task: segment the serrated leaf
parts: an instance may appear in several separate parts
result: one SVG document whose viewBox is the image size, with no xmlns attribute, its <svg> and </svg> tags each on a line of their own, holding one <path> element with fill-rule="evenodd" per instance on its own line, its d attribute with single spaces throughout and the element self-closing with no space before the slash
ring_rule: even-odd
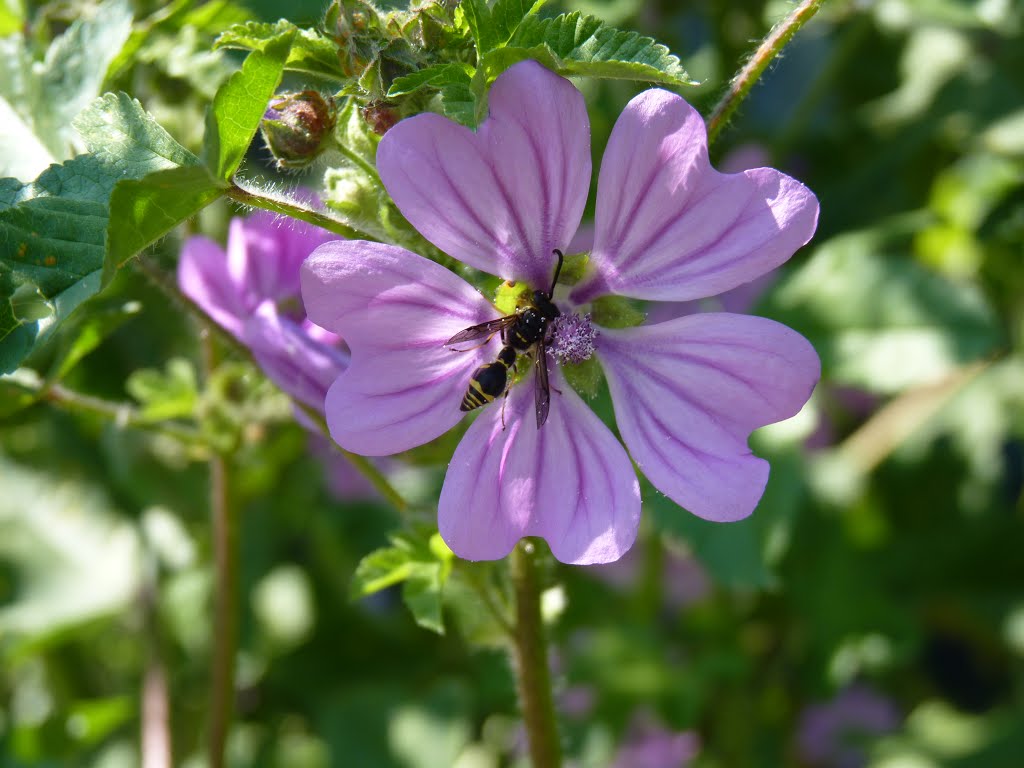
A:
<svg viewBox="0 0 1024 768">
<path fill-rule="evenodd" d="M 464 66 L 457 64 L 440 64 L 421 69 L 411 74 L 397 78 L 386 95 L 391 98 L 409 94 L 426 87 L 442 88 L 454 84 L 469 84 L 471 77 Z"/>
<path fill-rule="evenodd" d="M 90 16 L 75 21 L 64 34 L 54 40 L 47 52 L 42 68 L 42 74 L 36 85 L 38 93 L 33 96 L 37 100 L 33 122 L 35 132 L 47 146 L 55 158 L 66 158 L 74 141 L 72 119 L 98 95 L 109 67 L 130 36 L 132 24 L 132 11 L 126 0 L 108 0 L 94 8 Z"/>
<path fill-rule="evenodd" d="M 392 546 L 372 552 L 360 561 L 350 585 L 351 599 L 358 599 L 402 582 L 403 599 L 418 625 L 443 635 L 442 604 L 443 589 L 451 570 L 454 557 L 436 533 L 431 534 L 426 528 L 391 536 Z"/>
<path fill-rule="evenodd" d="M 476 43 L 478 52 L 482 54 L 493 49 L 497 42 L 496 36 L 493 27 L 490 10 L 485 0 L 462 0 L 459 7 L 464 15 L 467 24 Z"/>
<path fill-rule="evenodd" d="M 543 19 L 533 15 L 527 16 L 511 36 L 507 46 L 487 54 L 480 63 L 480 68 L 485 70 L 488 83 L 517 61 L 533 58 L 550 67 L 563 76 L 582 76 L 618 79 L 639 80 L 677 86 L 694 84 L 682 67 L 678 58 L 663 45 L 650 38 L 631 31 L 623 31 L 607 25 L 596 17 L 575 12 Z"/>
<path fill-rule="evenodd" d="M 268 41 L 262 50 L 254 50 L 247 57 L 240 70 L 232 75 L 218 91 L 208 115 L 205 145 L 207 162 L 218 178 L 229 180 L 238 168 L 258 128 L 260 121 L 282 77 L 284 65 L 288 58 L 294 34 L 288 33 L 279 38 Z"/>
<path fill-rule="evenodd" d="M 126 180 L 118 183 L 111 196 L 109 222 L 107 232 L 107 250 L 102 279 L 105 285 L 126 262 L 145 248 L 160 239 L 184 221 L 192 217 L 223 194 L 225 187 L 202 166 L 187 166 L 161 170 L 137 180 Z"/>
<path fill-rule="evenodd" d="M 497 46 L 505 45 L 525 18 L 537 14 L 546 4 L 548 0 L 497 0 L 491 9 L 491 20 Z"/>
<path fill-rule="evenodd" d="M 0 373 L 7 373 L 17 367 L 34 345 L 44 340 L 56 325 L 83 301 L 98 290 L 104 249 L 103 231 L 106 220 L 106 207 L 102 202 L 54 197 L 41 197 L 24 201 L 0 213 L 0 274 L 0 295 L 5 299 L 0 306 Z M 41 319 L 18 310 L 19 304 L 32 291 L 48 309 L 50 315 Z"/>
<path fill-rule="evenodd" d="M 99 290 L 105 252 L 110 196 L 117 182 L 163 169 L 173 168 L 176 160 L 196 159 L 173 140 L 129 97 L 109 95 L 94 101 L 78 119 L 97 154 L 79 156 L 61 165 L 52 165 L 30 184 L 24 186 L 5 179 L 0 184 L 0 371 L 12 371 L 39 343 L 83 301 Z M 47 310 L 42 317 L 26 315 L 18 306 L 27 297 L 35 297 L 35 307 Z"/>
<path fill-rule="evenodd" d="M 124 93 L 107 93 L 95 100 L 72 121 L 90 153 L 99 159 L 121 168 L 130 176 L 143 175 L 155 169 L 199 164 L 198 158 L 175 140 L 147 113 L 139 102 Z"/>
<path fill-rule="evenodd" d="M 444 115 L 454 121 L 471 128 L 475 128 L 478 121 L 478 101 L 469 83 L 456 82 L 448 84 L 441 89 L 441 102 Z"/>
<path fill-rule="evenodd" d="M 298 71 L 342 81 L 349 79 L 341 67 L 338 46 L 334 41 L 315 30 L 300 28 L 286 20 L 282 19 L 275 23 L 248 22 L 236 25 L 221 34 L 215 42 L 214 48 L 229 48 L 245 50 L 264 50 L 268 43 L 293 35 L 292 47 L 284 66 L 285 70 Z"/>
</svg>

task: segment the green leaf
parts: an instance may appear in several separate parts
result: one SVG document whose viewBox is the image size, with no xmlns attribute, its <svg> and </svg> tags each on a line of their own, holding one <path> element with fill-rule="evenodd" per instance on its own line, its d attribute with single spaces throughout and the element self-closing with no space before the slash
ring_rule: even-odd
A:
<svg viewBox="0 0 1024 768">
<path fill-rule="evenodd" d="M 289 55 L 294 35 L 290 33 L 267 42 L 262 50 L 254 50 L 246 59 L 241 69 L 230 77 L 217 93 L 207 119 L 206 154 L 208 163 L 218 178 L 229 181 L 239 166 L 259 125 L 260 120 L 281 79 L 284 65 Z"/>
<path fill-rule="evenodd" d="M 24 94 L 29 100 L 34 130 L 56 159 L 66 158 L 73 143 L 72 119 L 98 95 L 109 67 L 130 36 L 132 23 L 132 13 L 127 0 L 109 0 L 95 7 L 90 15 L 76 21 L 50 45 L 43 62 L 41 75 L 26 84 L 32 91 Z"/>
<path fill-rule="evenodd" d="M 443 588 L 450 574 L 454 556 L 441 540 L 439 535 L 424 528 L 418 528 L 412 532 L 391 536 L 392 546 L 372 552 L 359 562 L 350 587 L 350 597 L 357 599 L 397 584 L 403 583 L 403 599 L 418 625 L 443 635 L 442 604 Z"/>
<path fill-rule="evenodd" d="M 12 4 L 8 2 L 0 2 L 0 36 L 5 36 L 13 34 L 19 31 L 24 23 L 24 19 L 23 10 L 19 4 Z"/>
<path fill-rule="evenodd" d="M 104 250 L 103 232 L 106 219 L 106 207 L 102 202 L 56 197 L 38 197 L 22 202 L 0 213 L 0 277 L 0 295 L 6 299 L 0 306 L 0 372 L 6 373 L 16 368 L 32 348 L 46 338 L 55 326 L 98 289 Z M 45 315 L 41 318 L 35 308 L 45 306 Z M 78 167 L 86 166 L 85 158 L 79 158 Z"/>
<path fill-rule="evenodd" d="M 496 37 L 489 8 L 485 0 L 463 0 L 459 5 L 477 45 L 478 52 L 482 54 L 493 49 L 496 44 Z"/>
<path fill-rule="evenodd" d="M 828 378 L 883 394 L 942 380 L 961 366 L 990 356 L 1004 341 L 997 318 L 979 288 L 967 281 L 952 281 L 919 265 L 909 256 L 910 238 L 921 228 L 919 219 L 907 219 L 865 231 L 846 234 L 822 244 L 807 262 L 784 279 L 772 293 L 766 309 L 771 316 L 804 333 L 817 349 Z"/>
<path fill-rule="evenodd" d="M 158 240 L 184 221 L 192 217 L 223 194 L 225 187 L 202 166 L 187 166 L 157 171 L 141 179 L 121 181 L 111 195 L 109 226 L 107 230 L 107 251 L 103 271 L 103 280 L 105 285 L 126 262 L 146 247 Z"/>
<path fill-rule="evenodd" d="M 175 140 L 146 112 L 138 101 L 123 93 L 107 93 L 92 102 L 89 107 L 74 119 L 73 124 L 90 152 L 99 159 L 123 170 L 127 176 L 138 178 L 156 169 L 199 164 L 198 158 Z"/>
<path fill-rule="evenodd" d="M 548 0 L 497 0 L 491 9 L 491 20 L 497 45 L 505 45 L 516 30 L 527 16 L 532 16 L 538 13 L 546 4 Z"/>
<path fill-rule="evenodd" d="M 173 168 L 176 162 L 195 162 L 195 158 L 166 134 L 137 103 L 126 96 L 109 94 L 94 101 L 76 120 L 86 143 L 96 154 L 79 156 L 63 164 L 51 166 L 32 183 L 24 186 L 11 180 L 0 181 L 0 277 L 0 371 L 11 371 L 83 301 L 99 290 L 105 255 L 110 196 L 117 182 L 140 177 L 152 171 Z"/>
<path fill-rule="evenodd" d="M 126 390 L 142 404 L 142 417 L 153 422 L 183 417 L 188 417 L 193 414 L 198 402 L 198 393 L 196 373 L 191 363 L 183 358 L 174 358 L 168 361 L 165 371 L 154 369 L 144 369 L 133 372 L 125 382 Z"/>
<path fill-rule="evenodd" d="M 284 66 L 286 70 L 303 72 L 344 82 L 349 79 L 341 67 L 338 46 L 334 41 L 315 30 L 300 28 L 286 20 L 282 19 L 275 23 L 248 22 L 234 26 L 217 37 L 214 47 L 264 51 L 269 43 L 277 42 L 292 35 L 292 46 Z"/>
<path fill-rule="evenodd" d="M 136 301 L 110 303 L 99 298 L 94 298 L 87 303 L 88 310 L 79 314 L 82 318 L 81 322 L 73 323 L 67 334 L 62 333 L 63 341 L 52 364 L 47 378 L 51 381 L 60 381 L 83 359 L 94 350 L 111 334 L 141 310 L 141 304 Z"/>
<path fill-rule="evenodd" d="M 444 584 L 441 563 L 425 564 L 418 564 L 403 585 L 402 594 L 403 600 L 418 625 L 437 634 L 444 634 L 442 610 L 442 591 Z"/>
<path fill-rule="evenodd" d="M 639 80 L 677 86 L 694 84 L 682 67 L 678 58 L 665 47 L 652 39 L 631 31 L 623 31 L 607 25 L 598 18 L 576 12 L 543 19 L 533 15 L 527 16 L 511 37 L 507 46 L 486 54 L 480 62 L 480 69 L 484 70 L 488 83 L 511 65 L 525 59 L 535 59 L 562 75 L 635 80 Z"/>
<path fill-rule="evenodd" d="M 477 124 L 477 109 L 478 101 L 469 83 L 455 82 L 444 86 L 441 91 L 442 110 L 445 116 L 461 124 L 474 129 Z"/>
<path fill-rule="evenodd" d="M 465 66 L 458 64 L 439 64 L 422 69 L 409 75 L 397 78 L 386 95 L 390 98 L 406 95 L 425 87 L 441 88 L 454 84 L 469 85 L 471 77 Z"/>
</svg>

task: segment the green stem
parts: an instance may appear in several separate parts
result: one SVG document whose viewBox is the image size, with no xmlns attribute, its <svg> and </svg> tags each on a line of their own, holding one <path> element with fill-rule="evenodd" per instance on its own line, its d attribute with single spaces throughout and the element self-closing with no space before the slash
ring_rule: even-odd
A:
<svg viewBox="0 0 1024 768">
<path fill-rule="evenodd" d="M 400 512 L 404 512 L 408 507 L 406 500 L 395 490 L 386 477 L 367 457 L 347 451 L 338 446 L 331 441 L 336 450 L 346 457 L 351 464 L 371 483 L 374 488 Z"/>
<path fill-rule="evenodd" d="M 714 109 L 707 121 L 709 147 L 714 142 L 739 105 L 743 101 L 769 64 L 781 51 L 798 30 L 819 10 L 825 0 L 803 0 L 787 17 L 774 27 L 744 66 L 731 82 L 728 89 Z"/>
<path fill-rule="evenodd" d="M 228 475 L 226 458 L 219 454 L 214 454 L 210 461 L 210 496 L 216 577 L 214 614 L 213 661 L 211 680 L 210 707 L 209 762 L 210 768 L 222 768 L 225 764 L 225 746 L 233 714 L 235 693 L 235 658 L 238 628 L 237 541 L 237 522 L 232 511 L 228 491 Z"/>
<path fill-rule="evenodd" d="M 373 486 L 384 497 L 400 512 L 407 511 L 408 503 L 390 483 L 386 476 L 368 459 L 364 456 L 349 452 L 337 445 L 332 439 L 323 414 L 315 409 L 303 403 L 293 401 L 305 414 L 337 451 L 343 455 Z"/>
<path fill-rule="evenodd" d="M 230 483 L 227 459 L 222 454 L 214 453 L 209 462 L 209 492 L 215 571 L 215 593 L 213 625 L 213 654 L 211 676 L 210 701 L 209 768 L 222 768 L 225 764 L 225 747 L 233 715 L 235 694 L 235 661 L 238 637 L 238 565 L 237 548 L 238 524 L 236 511 L 230 497 Z M 216 366 L 216 352 L 213 341 L 209 336 L 203 336 L 204 366 L 207 376 Z"/>
<path fill-rule="evenodd" d="M 546 644 L 540 606 L 540 590 L 535 559 L 534 545 L 528 541 L 520 541 L 509 558 L 516 603 L 516 621 L 513 634 L 516 678 L 522 712 L 527 732 L 532 768 L 559 768 L 562 763 L 561 749 L 555 716 Z"/>
<path fill-rule="evenodd" d="M 138 409 L 128 404 L 108 401 L 68 389 L 58 384 L 53 384 L 46 388 L 40 388 L 40 394 L 43 400 L 62 407 L 69 411 L 96 415 L 113 422 L 119 426 L 126 426 L 160 433 L 190 445 L 205 445 L 205 441 L 201 434 L 195 429 L 168 421 L 152 422 L 143 417 Z"/>
<path fill-rule="evenodd" d="M 347 225 L 335 219 L 293 203 L 261 196 L 234 184 L 225 192 L 229 198 L 242 205 L 258 208 L 294 218 L 319 227 L 346 239 L 375 241 L 380 242 L 378 238 Z"/>
</svg>

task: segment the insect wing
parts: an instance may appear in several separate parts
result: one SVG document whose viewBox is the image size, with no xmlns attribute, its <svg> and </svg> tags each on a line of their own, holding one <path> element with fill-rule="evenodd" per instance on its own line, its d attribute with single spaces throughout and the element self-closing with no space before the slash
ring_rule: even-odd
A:
<svg viewBox="0 0 1024 768">
<path fill-rule="evenodd" d="M 545 342 L 542 338 L 537 344 L 537 353 L 535 383 L 535 402 L 537 425 L 539 430 L 546 421 L 548 416 L 550 403 L 550 385 L 548 375 L 547 352 Z"/>
<path fill-rule="evenodd" d="M 465 329 L 459 332 L 445 342 L 445 346 L 450 346 L 486 337 L 488 338 L 502 331 L 513 324 L 517 320 L 517 315 L 509 315 L 503 317 L 473 326 Z"/>
</svg>

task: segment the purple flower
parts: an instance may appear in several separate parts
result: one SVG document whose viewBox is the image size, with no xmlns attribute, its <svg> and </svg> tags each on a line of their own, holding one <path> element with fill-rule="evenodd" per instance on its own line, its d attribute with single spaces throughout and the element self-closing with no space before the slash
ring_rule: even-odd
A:
<svg viewBox="0 0 1024 768">
<path fill-rule="evenodd" d="M 299 272 L 303 260 L 318 246 L 330 240 L 334 236 L 319 228 L 301 222 L 285 221 L 267 212 L 258 212 L 245 219 L 237 218 L 231 221 L 226 252 L 214 242 L 202 236 L 192 237 L 185 243 L 178 266 L 178 279 L 181 290 L 222 327 L 251 349 L 257 362 L 271 380 L 296 399 L 321 410 L 327 389 L 348 363 L 348 354 L 340 347 L 340 338 L 308 321 L 301 303 Z"/>
<path fill-rule="evenodd" d="M 819 358 L 804 338 L 772 320 L 729 314 L 703 314 L 649 326 L 613 329 L 584 320 L 593 300 L 611 294 L 651 300 L 684 301 L 723 292 L 773 269 L 809 240 L 817 223 L 817 200 L 804 186 L 773 169 L 761 168 L 734 175 L 719 174 L 709 166 L 703 120 L 681 97 L 656 88 L 634 98 L 617 121 L 604 157 L 598 188 L 595 241 L 586 274 L 567 296 L 554 296 L 563 316 L 580 316 L 568 341 L 586 347 L 580 334 L 587 333 L 609 384 L 620 432 L 630 454 L 566 382 L 558 358 L 550 358 L 551 405 L 546 424 L 536 425 L 533 385 L 537 364 L 473 422 L 452 457 L 439 502 L 439 531 L 452 550 L 466 559 L 500 559 L 524 536 L 543 536 L 559 561 L 582 564 L 616 561 L 635 539 L 640 509 L 639 485 L 629 455 L 657 488 L 696 515 L 723 522 L 749 516 L 764 490 L 769 465 L 751 454 L 746 439 L 753 429 L 794 415 L 808 398 L 819 375 Z M 475 133 L 436 114 L 421 114 L 396 124 L 380 141 L 377 158 L 381 178 L 401 212 L 432 244 L 472 267 L 546 292 L 556 269 L 555 249 L 565 250 L 579 225 L 591 179 L 589 125 L 583 97 L 572 84 L 533 62 L 521 62 L 500 75 L 489 94 L 490 116 Z M 352 352 L 352 364 L 329 389 L 325 410 L 333 438 L 347 450 L 375 456 L 401 452 L 439 436 L 464 417 L 459 405 L 476 368 L 496 359 L 502 341 L 496 336 L 477 348 L 455 354 L 445 343 L 457 332 L 504 315 L 458 275 L 399 247 L 356 241 L 323 244 L 304 264 L 302 277 L 303 298 L 313 321 L 344 336 Z"/>
<path fill-rule="evenodd" d="M 831 701 L 809 707 L 801 715 L 797 736 L 800 755 L 809 765 L 832 768 L 859 768 L 867 764 L 867 746 L 873 739 L 897 729 L 901 718 L 892 701 L 863 684 L 854 684 L 840 691 Z"/>
<path fill-rule="evenodd" d="M 611 768 L 684 768 L 698 755 L 700 744 L 697 734 L 691 731 L 677 732 L 665 728 L 649 713 L 641 712 L 633 718 Z"/>
</svg>

